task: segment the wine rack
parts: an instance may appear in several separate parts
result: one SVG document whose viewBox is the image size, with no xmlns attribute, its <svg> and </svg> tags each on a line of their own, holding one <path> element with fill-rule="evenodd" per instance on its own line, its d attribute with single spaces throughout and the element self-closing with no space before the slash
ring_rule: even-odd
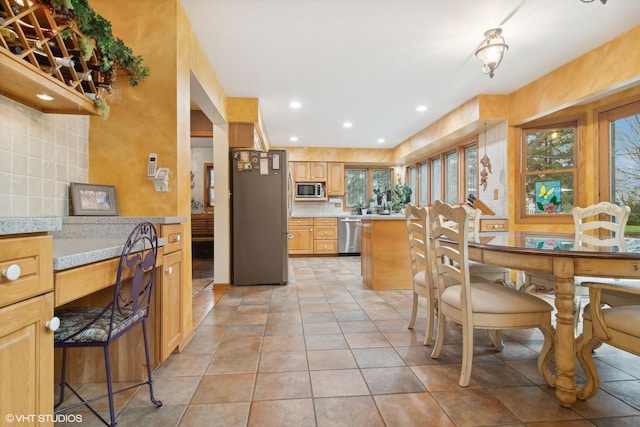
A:
<svg viewBox="0 0 640 427">
<path fill-rule="evenodd" d="M 100 59 L 95 48 L 87 60 L 80 47 L 81 33 L 66 21 L 56 17 L 52 8 L 43 2 L 32 0 L 0 0 L 0 86 L 0 92 L 10 98 L 41 111 L 45 112 L 69 114 L 99 114 L 94 101 L 110 87 L 99 70 Z M 53 98 L 48 100 L 42 98 L 43 94 Z"/>
</svg>

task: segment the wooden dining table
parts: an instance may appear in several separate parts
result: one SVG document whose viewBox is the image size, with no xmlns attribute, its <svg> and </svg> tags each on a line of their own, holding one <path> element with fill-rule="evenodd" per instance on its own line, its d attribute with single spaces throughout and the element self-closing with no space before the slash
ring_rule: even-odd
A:
<svg viewBox="0 0 640 427">
<path fill-rule="evenodd" d="M 640 244 L 632 244 L 624 251 L 596 251 L 574 250 L 574 234 L 569 234 L 530 232 L 501 232 L 493 234 L 489 233 L 482 234 L 477 242 L 469 242 L 469 259 L 488 264 L 506 267 L 517 270 L 545 273 L 553 275 L 555 279 L 554 290 L 554 302 L 556 311 L 555 360 L 555 374 L 550 385 L 556 388 L 556 395 L 562 406 L 571 407 L 577 397 L 577 389 L 575 380 L 576 358 L 576 338 L 574 334 L 574 303 L 575 293 L 574 276 L 592 276 L 612 278 L 632 278 L 640 279 Z"/>
</svg>

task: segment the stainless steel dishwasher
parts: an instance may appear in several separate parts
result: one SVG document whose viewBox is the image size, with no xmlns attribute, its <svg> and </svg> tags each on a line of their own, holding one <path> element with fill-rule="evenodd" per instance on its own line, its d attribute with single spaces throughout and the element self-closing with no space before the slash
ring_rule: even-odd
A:
<svg viewBox="0 0 640 427">
<path fill-rule="evenodd" d="M 338 219 L 338 255 L 359 255 L 361 248 L 361 222 L 360 218 L 346 217 Z"/>
</svg>

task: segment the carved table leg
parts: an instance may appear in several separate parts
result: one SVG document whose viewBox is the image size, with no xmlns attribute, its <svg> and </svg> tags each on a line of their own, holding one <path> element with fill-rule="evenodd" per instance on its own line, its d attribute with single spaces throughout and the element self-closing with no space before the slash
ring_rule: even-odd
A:
<svg viewBox="0 0 640 427">
<path fill-rule="evenodd" d="M 575 374 L 576 360 L 575 352 L 574 317 L 575 292 L 573 262 L 570 258 L 556 257 L 553 261 L 553 271 L 555 278 L 555 306 L 557 310 L 556 317 L 555 353 L 556 371 L 556 395 L 562 406 L 569 407 L 576 401 Z"/>
</svg>

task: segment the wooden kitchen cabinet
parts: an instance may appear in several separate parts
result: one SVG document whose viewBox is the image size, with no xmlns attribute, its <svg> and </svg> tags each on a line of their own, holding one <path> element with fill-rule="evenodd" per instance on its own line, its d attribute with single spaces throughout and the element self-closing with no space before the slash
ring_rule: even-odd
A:
<svg viewBox="0 0 640 427">
<path fill-rule="evenodd" d="M 160 281 L 160 308 L 158 317 L 160 325 L 160 362 L 164 361 L 181 343 L 183 334 L 183 282 L 182 278 L 183 274 L 183 249 L 182 224 L 161 224 L 160 229 L 160 235 L 168 240 L 164 248 L 162 267 L 162 277 Z"/>
<path fill-rule="evenodd" d="M 229 123 L 229 130 L 228 138 L 229 142 L 229 148 L 244 148 L 262 151 L 266 150 L 266 148 L 263 144 L 254 125 L 250 123 Z"/>
<path fill-rule="evenodd" d="M 337 218 L 314 218 L 314 254 L 329 255 L 337 254 Z"/>
<path fill-rule="evenodd" d="M 340 162 L 327 162 L 327 186 L 326 188 L 327 196 L 341 196 L 345 195 L 344 180 L 344 163 Z"/>
<path fill-rule="evenodd" d="M 296 255 L 304 255 L 313 254 L 314 246 L 313 248 L 314 236 L 314 225 L 313 218 L 292 218 L 289 222 L 289 233 L 292 237 L 289 241 L 289 254 Z"/>
<path fill-rule="evenodd" d="M 48 321 L 52 319 L 54 310 L 53 297 L 52 240 L 51 236 L 0 239 L 0 290 L 0 362 L 0 392 L 2 396 L 0 400 L 0 414 L 26 415 L 51 414 L 53 406 L 53 369 L 54 363 L 53 332 L 47 328 Z M 53 426 L 52 419 L 41 422 L 35 421 L 28 425 Z M 13 266 L 20 266 L 19 278 L 10 281 L 11 273 L 17 271 Z"/>
<path fill-rule="evenodd" d="M 303 162 L 291 162 L 291 168 L 295 182 L 327 182 L 327 162 L 307 161 Z"/>
</svg>

